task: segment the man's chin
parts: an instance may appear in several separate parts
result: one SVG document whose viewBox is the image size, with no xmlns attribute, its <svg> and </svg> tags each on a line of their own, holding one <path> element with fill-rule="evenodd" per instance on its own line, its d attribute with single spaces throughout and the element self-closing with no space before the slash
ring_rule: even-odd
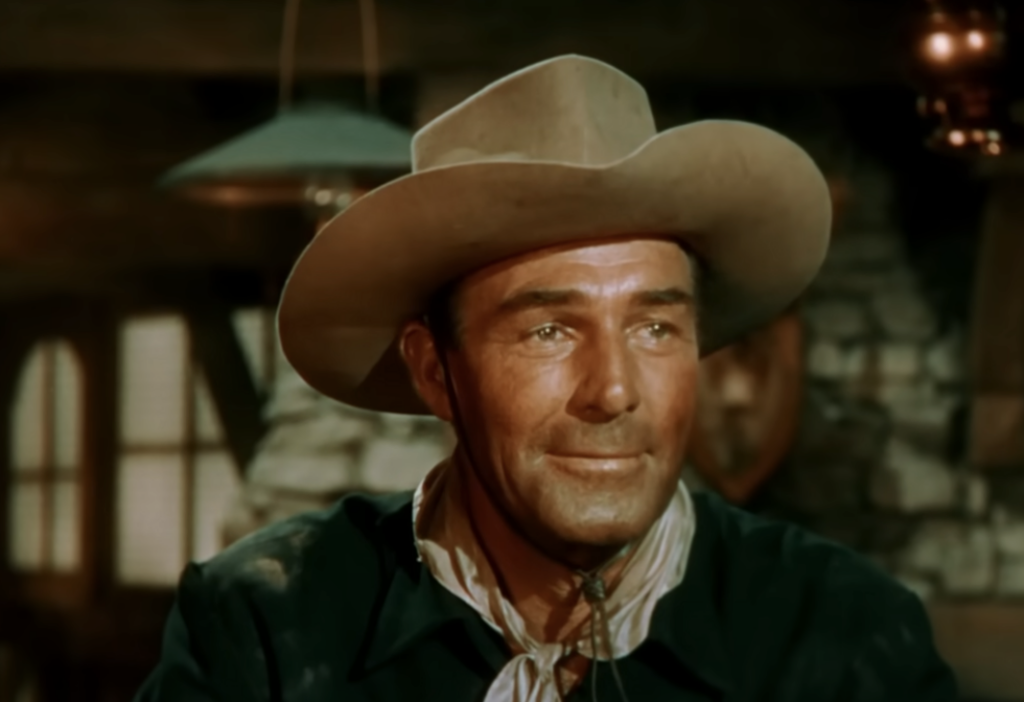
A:
<svg viewBox="0 0 1024 702">
<path fill-rule="evenodd" d="M 655 519 L 645 518 L 626 518 L 620 515 L 612 517 L 605 515 L 585 515 L 581 518 L 570 523 L 565 519 L 546 520 L 546 530 L 552 538 L 561 548 L 577 551 L 617 551 L 626 545 L 643 537 Z"/>
</svg>

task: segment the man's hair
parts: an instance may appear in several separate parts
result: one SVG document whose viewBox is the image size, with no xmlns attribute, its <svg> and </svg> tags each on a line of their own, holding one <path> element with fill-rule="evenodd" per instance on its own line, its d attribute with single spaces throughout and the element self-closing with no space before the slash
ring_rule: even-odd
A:
<svg viewBox="0 0 1024 702">
<path fill-rule="evenodd" d="M 437 290 L 429 297 L 425 310 L 425 321 L 439 347 L 448 350 L 457 350 L 459 343 L 461 323 L 458 310 L 459 296 L 462 279 L 456 279 L 446 284 Z M 686 255 L 690 265 L 691 279 L 695 302 L 699 296 L 699 282 L 701 278 L 701 260 L 684 244 L 677 242 Z"/>
</svg>

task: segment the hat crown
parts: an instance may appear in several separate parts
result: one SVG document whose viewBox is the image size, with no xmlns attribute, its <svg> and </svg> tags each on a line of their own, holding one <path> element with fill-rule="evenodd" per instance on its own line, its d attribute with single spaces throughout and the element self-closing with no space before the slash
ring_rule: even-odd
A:
<svg viewBox="0 0 1024 702">
<path fill-rule="evenodd" d="M 485 88 L 423 127 L 413 139 L 413 171 L 421 171 L 436 167 L 475 162 L 514 161 L 537 161 L 596 166 L 612 163 L 628 156 L 656 135 L 656 128 L 646 92 L 640 84 L 624 73 L 605 63 L 581 56 L 564 56 L 540 63 L 517 72 Z"/>
</svg>

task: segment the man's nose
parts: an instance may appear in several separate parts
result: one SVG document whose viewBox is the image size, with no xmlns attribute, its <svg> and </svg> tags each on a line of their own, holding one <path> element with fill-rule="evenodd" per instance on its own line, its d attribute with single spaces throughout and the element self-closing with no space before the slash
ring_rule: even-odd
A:
<svg viewBox="0 0 1024 702">
<path fill-rule="evenodd" d="M 575 414 L 590 422 L 608 422 L 625 413 L 634 411 L 640 405 L 640 397 L 636 380 L 636 365 L 625 338 L 619 333 L 608 333 L 588 340 L 576 353 L 577 371 L 580 380 L 572 403 Z"/>
</svg>

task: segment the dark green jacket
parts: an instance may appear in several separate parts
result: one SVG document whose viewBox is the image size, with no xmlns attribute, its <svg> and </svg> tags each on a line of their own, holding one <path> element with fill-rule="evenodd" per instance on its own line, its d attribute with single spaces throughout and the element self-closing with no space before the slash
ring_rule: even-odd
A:
<svg viewBox="0 0 1024 702">
<path fill-rule="evenodd" d="M 325 512 L 306 515 L 269 527 L 239 542 L 208 563 L 189 566 L 182 577 L 176 605 L 167 625 L 161 662 L 138 695 L 141 702 L 279 701 L 302 702 L 479 701 L 510 655 L 504 643 L 470 608 L 441 587 L 418 562 L 413 544 L 410 493 L 381 497 L 351 496 Z M 957 699 L 952 673 L 934 650 L 929 623 L 918 599 L 860 556 L 791 526 L 753 517 L 708 494 L 694 494 L 697 528 L 684 582 L 658 602 L 648 640 L 618 664 L 630 702 L 658 702 L 720 700 L 732 702 L 952 702 Z M 598 700 L 618 702 L 617 692 L 606 662 L 598 665 Z M 589 674 L 571 700 L 590 700 Z"/>
</svg>

